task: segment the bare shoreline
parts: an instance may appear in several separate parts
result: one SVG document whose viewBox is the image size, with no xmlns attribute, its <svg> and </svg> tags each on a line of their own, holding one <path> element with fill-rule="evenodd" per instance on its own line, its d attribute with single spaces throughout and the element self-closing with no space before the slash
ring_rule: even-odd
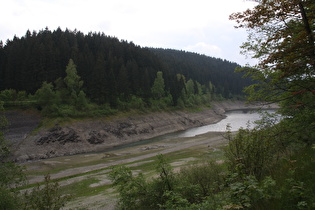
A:
<svg viewBox="0 0 315 210">
<path fill-rule="evenodd" d="M 42 129 L 34 135 L 30 135 L 32 127 L 34 130 L 34 116 L 30 113 L 29 120 L 24 112 L 24 118 L 18 117 L 18 124 L 15 118 L 11 116 L 11 131 L 21 131 L 11 133 L 11 139 L 13 136 L 13 141 L 18 143 L 14 150 L 14 157 L 17 162 L 31 161 L 56 157 L 73 155 L 77 154 L 103 151 L 117 146 L 148 139 L 166 134 L 184 130 L 191 128 L 215 123 L 225 118 L 224 112 L 232 110 L 249 109 L 256 109 L 262 107 L 256 104 L 250 106 L 241 101 L 225 101 L 221 102 L 213 102 L 211 108 L 201 110 L 197 112 L 177 111 L 152 113 L 140 115 L 136 115 L 125 117 L 117 117 L 114 119 L 91 119 L 80 121 L 62 126 L 58 125 L 49 129 Z M 32 125 L 27 131 L 27 125 Z"/>
</svg>

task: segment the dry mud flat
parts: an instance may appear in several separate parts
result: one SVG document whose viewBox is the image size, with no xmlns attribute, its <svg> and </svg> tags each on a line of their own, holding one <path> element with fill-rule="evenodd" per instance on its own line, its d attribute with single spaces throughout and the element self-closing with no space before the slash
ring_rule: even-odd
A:
<svg viewBox="0 0 315 210">
<path fill-rule="evenodd" d="M 94 164 L 86 166 L 66 169 L 50 175 L 52 179 L 57 179 L 72 176 L 78 174 L 86 173 L 106 168 L 106 169 L 117 165 L 127 164 L 140 161 L 154 157 L 160 154 L 167 154 L 184 150 L 190 148 L 201 147 L 204 149 L 214 150 L 226 143 L 226 139 L 224 137 L 224 133 L 218 132 L 211 132 L 193 137 L 186 137 L 162 140 L 158 142 L 144 144 L 112 151 L 85 154 L 81 154 L 70 156 L 59 157 L 31 162 L 27 162 L 23 164 L 31 171 L 44 171 L 51 168 L 57 168 L 61 165 L 72 165 L 79 165 L 78 162 L 83 163 L 92 162 L 102 159 L 104 163 Z M 29 182 L 31 184 L 43 181 L 45 177 L 41 176 L 34 176 L 30 177 Z M 120 160 L 114 160 L 118 158 Z"/>
<path fill-rule="evenodd" d="M 153 158 L 159 154 L 163 154 L 166 156 L 173 154 L 181 154 L 186 152 L 197 151 L 201 154 L 205 152 L 211 152 L 219 150 L 228 141 L 223 137 L 223 133 L 210 132 L 210 133 L 199 135 L 194 137 L 167 139 L 156 142 L 144 144 L 106 152 L 97 153 L 81 154 L 70 156 L 59 157 L 31 162 L 24 163 L 28 171 L 37 172 L 41 172 L 52 169 L 65 167 L 65 169 L 55 173 L 50 173 L 51 179 L 63 179 L 59 182 L 60 186 L 64 186 L 83 181 L 87 179 L 94 178 L 99 181 L 90 185 L 87 190 L 93 191 L 95 187 L 112 184 L 106 175 L 111 169 L 112 166 L 123 165 L 130 167 L 140 166 L 149 163 L 155 164 Z M 104 209 L 113 210 L 117 201 L 116 195 L 111 188 L 96 195 L 78 198 L 68 203 L 65 209 Z M 188 162 L 196 160 L 192 157 L 173 160 L 171 163 L 175 170 L 190 163 Z M 44 179 L 43 175 L 33 175 L 28 177 L 30 184 L 35 183 L 42 182 Z M 138 170 L 136 172 L 143 172 Z M 84 166 L 79 165 L 84 164 Z"/>
</svg>

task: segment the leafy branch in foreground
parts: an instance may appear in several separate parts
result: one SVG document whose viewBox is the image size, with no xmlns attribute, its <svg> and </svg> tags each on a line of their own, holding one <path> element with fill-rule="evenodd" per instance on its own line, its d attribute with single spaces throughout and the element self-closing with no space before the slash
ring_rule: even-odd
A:
<svg viewBox="0 0 315 210">
<path fill-rule="evenodd" d="M 62 208 L 71 198 L 71 196 L 69 195 L 62 195 L 60 189 L 59 184 L 56 182 L 52 182 L 49 175 L 45 176 L 44 186 L 39 185 L 31 190 L 30 192 L 26 191 L 24 194 L 24 200 L 23 209 L 42 210 L 58 210 Z"/>
<path fill-rule="evenodd" d="M 250 9 L 244 12 L 235 13 L 230 16 L 230 20 L 235 20 L 240 28 L 246 28 L 249 32 L 248 41 L 242 47 L 245 53 L 252 53 L 254 58 L 259 58 L 259 64 L 253 68 L 246 67 L 242 70 L 261 83 L 251 86 L 258 91 L 251 95 L 255 100 L 260 99 L 271 102 L 284 101 L 284 105 L 293 105 L 300 103 L 304 106 L 313 106 L 314 104 L 306 102 L 297 98 L 301 95 L 311 95 L 314 101 L 315 87 L 315 53 L 314 32 L 315 26 L 314 22 L 315 18 L 314 13 L 315 5 L 314 1 L 308 0 L 295 0 L 291 1 L 285 0 L 278 0 L 274 1 L 262 0 L 258 4 L 254 9 Z"/>
<path fill-rule="evenodd" d="M 245 53 L 252 53 L 254 58 L 258 59 L 258 64 L 252 68 L 247 67 L 237 70 L 245 72 L 247 76 L 251 77 L 258 82 L 244 89 L 249 95 L 249 99 L 253 101 L 264 101 L 270 103 L 279 102 L 281 114 L 291 117 L 286 120 L 288 125 L 293 132 L 300 135 L 296 139 L 302 139 L 310 144 L 315 143 L 315 125 L 314 121 L 315 117 L 315 19 L 314 11 L 315 9 L 315 2 L 311 0 L 277 0 L 273 1 L 265 0 L 257 1 L 257 6 L 244 12 L 234 13 L 229 18 L 237 22 L 237 27 L 249 29 L 248 41 L 242 47 Z"/>
</svg>

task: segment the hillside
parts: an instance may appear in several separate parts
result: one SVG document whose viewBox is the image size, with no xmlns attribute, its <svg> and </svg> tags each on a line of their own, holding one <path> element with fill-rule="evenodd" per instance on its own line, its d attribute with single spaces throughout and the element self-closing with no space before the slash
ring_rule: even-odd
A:
<svg viewBox="0 0 315 210">
<path fill-rule="evenodd" d="M 151 95 L 151 89 L 158 71 L 162 72 L 165 83 L 165 91 L 171 94 L 175 105 L 183 89 L 184 82 L 193 81 L 195 91 L 211 92 L 221 97 L 230 98 L 236 95 L 241 95 L 243 87 L 247 86 L 249 81 L 244 79 L 233 71 L 238 65 L 225 60 L 213 58 L 202 55 L 174 50 L 154 49 L 143 48 L 132 43 L 113 37 L 107 36 L 103 33 L 94 33 L 84 34 L 79 31 L 62 30 L 59 28 L 53 31 L 47 29 L 36 32 L 27 31 L 24 37 L 15 37 L 11 40 L 7 40 L 6 45 L 0 44 L 0 90 L 12 89 L 33 94 L 39 89 L 44 81 L 53 83 L 59 78 L 66 77 L 65 69 L 69 59 L 73 59 L 79 75 L 84 83 L 83 88 L 89 99 L 93 102 L 100 104 L 108 103 L 113 107 L 117 106 L 118 101 L 130 102 L 132 96 L 141 97 L 147 104 Z M 178 77 L 179 73 L 183 77 Z"/>
<path fill-rule="evenodd" d="M 239 73 L 235 73 L 234 70 L 240 66 L 236 63 L 221 59 L 198 54 L 196 53 L 182 51 L 170 49 L 156 49 L 150 48 L 150 50 L 156 54 L 160 60 L 161 60 L 166 64 L 166 68 L 173 74 L 183 74 L 186 78 L 195 80 L 204 85 L 211 82 L 215 88 L 215 92 L 222 94 L 225 98 L 229 98 L 232 95 L 241 95 L 244 87 L 245 87 L 253 83 L 250 79 L 242 78 L 243 74 Z"/>
</svg>

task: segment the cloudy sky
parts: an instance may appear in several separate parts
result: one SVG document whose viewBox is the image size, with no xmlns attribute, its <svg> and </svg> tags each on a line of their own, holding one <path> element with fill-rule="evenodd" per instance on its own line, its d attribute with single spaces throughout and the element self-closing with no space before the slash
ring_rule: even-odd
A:
<svg viewBox="0 0 315 210">
<path fill-rule="evenodd" d="M 51 30 L 55 30 L 58 26 L 63 30 L 67 28 L 71 30 L 76 29 L 84 33 L 93 32 L 103 32 L 107 35 L 116 37 L 124 40 L 131 41 L 140 46 L 170 48 L 195 52 L 232 61 L 237 62 L 243 65 L 247 63 L 253 64 L 252 60 L 246 59 L 244 55 L 239 54 L 239 46 L 245 41 L 247 36 L 246 31 L 234 28 L 235 22 L 229 20 L 229 15 L 234 12 L 243 11 L 248 8 L 252 8 L 256 3 L 246 0 L 0 0 L 1 9 L 0 16 L 0 39 L 5 43 L 7 39 L 12 39 L 14 35 L 19 37 L 24 36 L 27 30 L 34 31 L 38 31 L 47 27 Z"/>
</svg>

